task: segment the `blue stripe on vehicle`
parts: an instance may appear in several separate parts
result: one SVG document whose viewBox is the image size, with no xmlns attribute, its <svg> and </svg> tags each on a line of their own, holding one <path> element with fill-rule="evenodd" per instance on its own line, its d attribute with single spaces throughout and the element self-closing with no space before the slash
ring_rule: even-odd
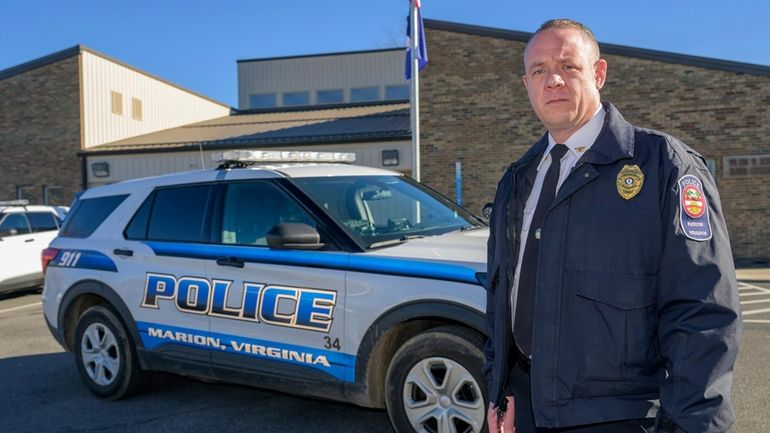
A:
<svg viewBox="0 0 770 433">
<path fill-rule="evenodd" d="M 107 256 L 100 252 L 91 250 L 63 249 L 49 262 L 49 267 L 61 267 L 100 270 L 112 272 L 117 272 L 117 268 L 114 262 Z M 75 259 L 75 254 L 81 254 Z"/>
<path fill-rule="evenodd" d="M 157 255 L 215 260 L 220 257 L 233 256 L 247 262 L 332 269 L 443 280 L 479 285 L 475 270 L 466 266 L 413 259 L 406 259 L 334 252 L 323 252 L 287 250 L 277 250 L 261 247 L 170 243 L 152 241 L 146 243 Z"/>
<path fill-rule="evenodd" d="M 355 369 L 356 357 L 353 355 L 309 347 L 301 346 L 193 329 L 146 322 L 136 322 L 145 349 L 154 349 L 164 345 L 172 344 L 198 348 L 217 352 L 230 353 L 261 359 L 275 361 L 317 369 L 339 380 L 347 382 L 353 382 Z"/>
</svg>

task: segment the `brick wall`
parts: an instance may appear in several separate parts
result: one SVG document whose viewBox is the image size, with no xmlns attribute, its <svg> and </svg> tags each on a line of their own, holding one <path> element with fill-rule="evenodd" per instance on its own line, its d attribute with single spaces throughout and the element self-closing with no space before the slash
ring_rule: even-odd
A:
<svg viewBox="0 0 770 433">
<path fill-rule="evenodd" d="M 770 154 L 770 77 L 753 75 L 607 54 L 608 79 L 602 94 L 603 100 L 614 103 L 627 120 L 639 126 L 660 129 L 678 137 L 717 164 L 717 179 L 735 256 L 739 259 L 770 259 L 770 175 L 757 175 L 749 177 L 724 177 L 723 157 L 727 155 Z M 544 133 L 544 129 L 532 112 L 521 79 L 524 42 L 427 28 L 430 63 L 421 75 L 421 129 L 422 181 L 451 197 L 455 196 L 454 163 L 458 160 L 463 162 L 463 205 L 477 214 L 482 206 L 493 199 L 496 184 L 504 169 Z"/>
<path fill-rule="evenodd" d="M 78 55 L 0 80 L 0 163 L 0 200 L 16 199 L 17 186 L 23 185 L 30 194 L 30 203 L 42 203 L 44 186 L 57 186 L 63 188 L 59 204 L 69 204 L 74 193 L 82 189 L 80 161 L 76 153 L 80 150 L 80 109 Z"/>
</svg>

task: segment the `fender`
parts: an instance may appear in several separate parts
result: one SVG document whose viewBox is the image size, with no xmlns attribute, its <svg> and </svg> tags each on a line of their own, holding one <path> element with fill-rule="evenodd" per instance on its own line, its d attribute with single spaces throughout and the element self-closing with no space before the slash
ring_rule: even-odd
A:
<svg viewBox="0 0 770 433">
<path fill-rule="evenodd" d="M 126 327 L 128 332 L 137 348 L 143 348 L 143 344 L 138 332 L 135 322 L 129 310 L 124 302 L 116 292 L 110 287 L 102 283 L 95 280 L 84 280 L 76 283 L 69 288 L 59 306 L 58 317 L 58 329 L 64 331 L 64 321 L 66 317 L 65 313 L 69 308 L 74 300 L 81 295 L 86 294 L 92 294 L 97 295 L 105 299 L 111 304 Z"/>
<path fill-rule="evenodd" d="M 481 312 L 463 304 L 440 300 L 421 300 L 398 305 L 385 312 L 372 323 L 367 330 L 359 346 L 356 359 L 355 382 L 360 384 L 365 383 L 368 363 L 373 349 L 383 334 L 398 324 L 414 319 L 427 319 L 432 318 L 447 319 L 468 326 L 483 335 L 487 336 L 485 315 Z"/>
</svg>

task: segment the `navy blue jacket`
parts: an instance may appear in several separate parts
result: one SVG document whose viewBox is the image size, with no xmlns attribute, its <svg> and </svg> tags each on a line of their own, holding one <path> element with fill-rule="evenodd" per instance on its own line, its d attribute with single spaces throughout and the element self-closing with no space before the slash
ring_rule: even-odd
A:
<svg viewBox="0 0 770 433">
<path fill-rule="evenodd" d="M 734 420 L 731 398 L 732 373 L 742 329 L 732 255 L 716 187 L 702 157 L 673 136 L 632 126 L 611 104 L 604 104 L 606 115 L 602 131 L 591 148 L 584 153 L 559 190 L 543 224 L 537 276 L 531 373 L 532 403 L 536 425 L 549 428 L 656 416 L 659 410 L 682 431 L 693 433 L 726 432 Z M 548 140 L 546 135 L 507 170 L 499 183 L 490 223 L 487 306 L 489 340 L 485 348 L 485 370 L 491 402 L 502 403 L 512 363 L 510 293 L 518 256 L 523 209 Z M 639 193 L 627 200 L 620 195 L 621 169 L 637 166 L 645 176 Z"/>
</svg>

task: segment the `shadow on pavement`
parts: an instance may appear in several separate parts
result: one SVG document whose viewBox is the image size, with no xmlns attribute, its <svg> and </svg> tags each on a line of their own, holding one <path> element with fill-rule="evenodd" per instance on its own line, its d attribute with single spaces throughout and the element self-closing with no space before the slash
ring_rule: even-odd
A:
<svg viewBox="0 0 770 433">
<path fill-rule="evenodd" d="M 106 401 L 93 396 L 82 383 L 74 363 L 74 356 L 69 353 L 46 354 L 0 359 L 0 416 L 2 431 L 15 432 L 186 432 L 263 432 L 267 433 L 310 432 L 329 433 L 348 432 L 393 433 L 385 411 L 365 409 L 346 404 L 305 399 L 253 388 L 224 384 L 205 383 L 175 375 L 156 374 L 150 386 L 142 393 L 129 399 L 118 401 Z"/>
</svg>

